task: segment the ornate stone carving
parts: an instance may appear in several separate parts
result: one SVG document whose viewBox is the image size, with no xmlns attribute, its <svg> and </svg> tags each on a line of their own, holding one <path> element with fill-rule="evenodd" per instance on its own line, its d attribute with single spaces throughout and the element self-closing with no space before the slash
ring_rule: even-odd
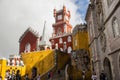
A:
<svg viewBox="0 0 120 80">
<path fill-rule="evenodd" d="M 75 57 L 76 62 L 76 66 L 80 71 L 81 69 L 84 70 L 82 69 L 88 70 L 89 68 L 90 61 L 90 57 L 88 51 L 84 49 L 79 49 L 81 50 L 76 51 L 76 59 Z"/>
<path fill-rule="evenodd" d="M 102 2 L 99 0 L 97 0 L 96 4 L 97 10 L 97 12 L 99 15 L 102 11 Z"/>
<path fill-rule="evenodd" d="M 106 38 L 105 33 L 103 33 L 100 35 L 100 39 L 101 49 L 104 53 L 106 49 Z"/>
<path fill-rule="evenodd" d="M 103 21 L 104 23 L 103 18 L 103 10 L 101 1 L 98 0 L 96 3 L 96 18 L 97 16 L 96 20 L 97 18 L 98 29 L 99 31 L 103 31 L 104 28 Z"/>
</svg>

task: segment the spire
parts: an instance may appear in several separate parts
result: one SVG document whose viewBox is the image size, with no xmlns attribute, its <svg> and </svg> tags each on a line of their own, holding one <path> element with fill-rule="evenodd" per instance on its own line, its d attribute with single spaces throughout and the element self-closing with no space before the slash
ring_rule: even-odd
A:
<svg viewBox="0 0 120 80">
<path fill-rule="evenodd" d="M 46 20 L 44 23 L 43 33 L 42 34 L 42 38 L 40 42 L 40 45 L 45 45 L 46 44 L 44 38 L 45 40 L 45 32 Z"/>
</svg>

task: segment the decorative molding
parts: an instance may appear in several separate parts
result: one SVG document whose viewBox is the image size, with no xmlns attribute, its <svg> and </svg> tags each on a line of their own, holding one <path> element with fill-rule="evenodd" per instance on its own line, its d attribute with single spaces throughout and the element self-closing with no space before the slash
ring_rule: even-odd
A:
<svg viewBox="0 0 120 80">
<path fill-rule="evenodd" d="M 101 32 L 100 39 L 101 49 L 104 53 L 106 49 L 106 37 L 104 31 L 102 34 Z"/>
<path fill-rule="evenodd" d="M 112 15 L 113 15 L 120 5 L 120 0 L 119 0 L 117 4 L 118 5 L 115 5 L 114 9 L 112 11 L 106 19 L 105 18 L 104 25 L 110 20 L 110 19 Z"/>
</svg>

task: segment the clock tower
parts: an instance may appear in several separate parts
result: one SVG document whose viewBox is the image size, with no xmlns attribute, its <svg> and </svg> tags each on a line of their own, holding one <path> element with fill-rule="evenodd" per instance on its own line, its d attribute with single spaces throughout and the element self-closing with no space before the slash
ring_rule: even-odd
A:
<svg viewBox="0 0 120 80">
<path fill-rule="evenodd" d="M 71 33 L 72 29 L 72 25 L 69 23 L 70 19 L 71 16 L 70 11 L 67 11 L 65 6 L 63 6 L 63 9 L 56 11 L 58 10 L 54 9 L 53 14 L 55 19 L 55 23 L 52 25 L 53 29 L 52 38 L 51 36 L 50 41 L 52 45 L 52 49 L 58 49 L 67 53 L 71 53 L 72 49 L 72 34 Z"/>
</svg>

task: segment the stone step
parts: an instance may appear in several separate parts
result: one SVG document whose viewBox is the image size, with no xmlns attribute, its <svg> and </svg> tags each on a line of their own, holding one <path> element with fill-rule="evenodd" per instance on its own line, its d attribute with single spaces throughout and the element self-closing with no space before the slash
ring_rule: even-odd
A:
<svg viewBox="0 0 120 80">
<path fill-rule="evenodd" d="M 65 74 L 64 70 L 61 70 L 59 75 L 58 72 L 55 72 L 53 76 L 53 79 L 51 80 L 65 80 Z"/>
</svg>

